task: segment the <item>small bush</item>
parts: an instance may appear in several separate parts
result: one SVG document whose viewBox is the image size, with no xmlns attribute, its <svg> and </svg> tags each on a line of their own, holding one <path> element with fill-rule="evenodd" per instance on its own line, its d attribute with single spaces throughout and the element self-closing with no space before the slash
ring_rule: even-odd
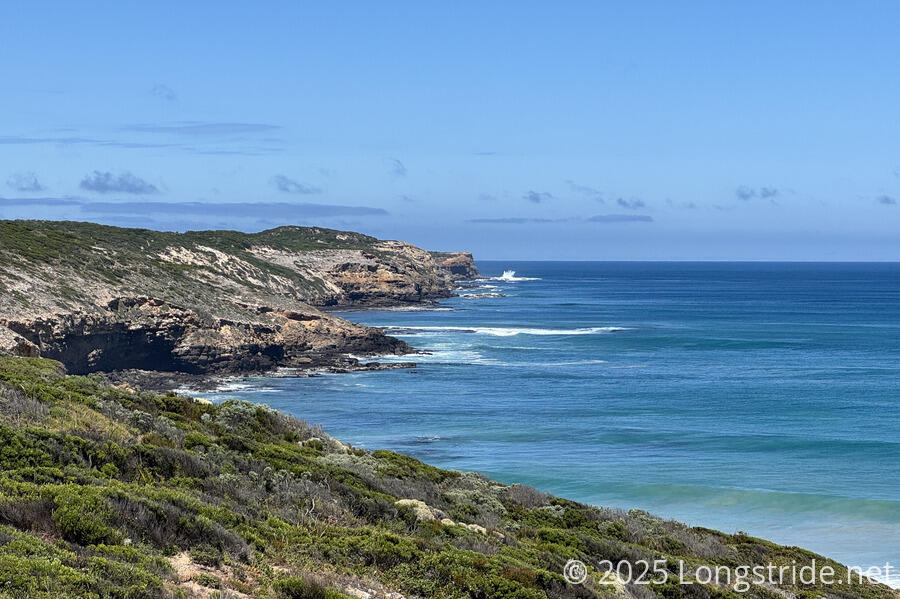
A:
<svg viewBox="0 0 900 599">
<path fill-rule="evenodd" d="M 217 589 L 221 588 L 221 583 L 220 579 L 211 575 L 203 573 L 201 573 L 193 577 L 193 581 L 202 586 L 209 588 Z"/>
<path fill-rule="evenodd" d="M 102 543 L 113 544 L 120 542 L 121 536 L 118 531 L 107 524 L 112 514 L 107 500 L 98 490 L 88 487 L 78 487 L 73 485 L 58 492 L 54 498 L 56 508 L 53 512 L 52 517 L 57 527 L 65 538 L 81 545 L 98 544 Z"/>
<path fill-rule="evenodd" d="M 110 478 L 115 478 L 119 476 L 120 472 L 118 468 L 115 464 L 111 463 L 105 463 L 99 470 L 106 476 Z"/>
<path fill-rule="evenodd" d="M 0 522 L 10 524 L 22 530 L 36 531 L 52 533 L 56 531 L 56 527 L 53 517 L 54 502 L 48 499 L 10 499 L 0 502 Z"/>
<path fill-rule="evenodd" d="M 223 558 L 222 552 L 208 545 L 201 545 L 196 547 L 192 547 L 190 550 L 191 559 L 196 562 L 211 567 L 218 567 L 222 564 Z"/>
<path fill-rule="evenodd" d="M 388 477 L 404 478 L 409 477 L 423 477 L 437 483 L 450 479 L 460 477 L 460 472 L 443 470 L 424 463 L 409 456 L 386 450 L 376 450 L 371 455 L 384 463 L 379 470 L 378 474 Z"/>
<path fill-rule="evenodd" d="M 203 449 L 207 449 L 213 445 L 212 439 L 206 435 L 198 432 L 191 432 L 184 436 L 183 445 L 184 449 L 188 450 L 195 449 L 198 447 L 202 447 Z"/>
<path fill-rule="evenodd" d="M 290 577 L 276 581 L 273 586 L 280 599 L 349 599 L 347 595 L 338 591 L 326 587 L 309 577 Z"/>
<path fill-rule="evenodd" d="M 325 589 L 316 583 L 308 582 L 302 578 L 298 577 L 292 577 L 277 581 L 273 586 L 280 597 L 287 599 L 326 599 Z"/>
<path fill-rule="evenodd" d="M 528 509 L 532 509 L 544 506 L 549 505 L 549 496 L 527 485 L 515 484 L 504 489 L 501 496 L 502 500 L 506 503 Z"/>
<path fill-rule="evenodd" d="M 15 421 L 19 421 L 34 422 L 38 421 L 48 413 L 48 408 L 46 404 L 29 397 L 21 390 L 0 382 L 0 413 Z"/>
</svg>

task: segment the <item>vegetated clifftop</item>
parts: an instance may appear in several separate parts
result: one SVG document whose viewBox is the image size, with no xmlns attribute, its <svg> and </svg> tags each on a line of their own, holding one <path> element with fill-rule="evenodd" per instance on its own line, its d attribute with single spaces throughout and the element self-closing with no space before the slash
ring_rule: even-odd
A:
<svg viewBox="0 0 900 599">
<path fill-rule="evenodd" d="M 318 310 L 325 307 L 379 306 L 425 302 L 451 295 L 454 280 L 476 274 L 470 254 L 441 254 L 438 263 L 431 253 L 400 241 L 382 241 L 362 234 L 312 227 L 281 227 L 253 234 L 226 231 L 166 232 L 105 226 L 91 223 L 42 221 L 0 221 L 0 350 L 19 355 L 39 355 L 61 360 L 72 373 L 127 369 L 148 369 L 202 374 L 269 370 L 275 367 L 355 366 L 356 362 L 345 354 L 405 353 L 409 346 L 375 329 L 356 324 Z"/>
<path fill-rule="evenodd" d="M 106 383 L 97 376 L 65 376 L 60 364 L 42 359 L 0 356 L 0 597 L 153 599 L 171 597 L 290 599 L 297 598 L 606 599 L 803 599 L 824 598 L 897 599 L 898 594 L 881 585 L 846 579 L 847 568 L 802 549 L 781 546 L 743 534 L 731 535 L 659 519 L 644 512 L 598 508 L 558 498 L 525 486 L 501 484 L 474 473 L 442 470 L 394 452 L 361 450 L 342 444 L 319 429 L 263 406 L 233 400 L 217 405 L 176 394 L 161 395 Z M 815 559 L 817 570 L 833 568 L 841 582 L 830 586 L 817 579 L 807 585 L 787 575 L 779 585 L 750 582 L 744 593 L 735 593 L 739 566 L 808 567 Z M 583 585 L 570 584 L 562 575 L 566 562 L 580 559 L 589 571 Z M 706 569 L 716 568 L 719 584 L 708 584 Z M 629 571 L 647 584 L 626 584 Z"/>
</svg>

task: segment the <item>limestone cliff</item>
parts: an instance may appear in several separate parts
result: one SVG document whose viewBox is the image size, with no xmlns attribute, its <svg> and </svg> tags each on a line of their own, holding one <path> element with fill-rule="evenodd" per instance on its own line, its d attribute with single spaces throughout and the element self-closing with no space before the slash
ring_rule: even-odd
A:
<svg viewBox="0 0 900 599">
<path fill-rule="evenodd" d="M 450 276 L 456 279 L 470 279 L 477 278 L 479 274 L 474 262 L 472 254 L 468 252 L 430 252 L 438 267 Z"/>
<path fill-rule="evenodd" d="M 410 347 L 376 329 L 352 323 L 319 310 L 323 307 L 377 306 L 430 301 L 451 295 L 454 280 L 474 275 L 475 270 L 457 268 L 472 256 L 443 254 L 438 262 L 431 253 L 400 241 L 384 241 L 360 234 L 319 228 L 283 227 L 253 234 L 224 231 L 173 233 L 69 222 L 0 221 L 0 350 L 19 355 L 41 355 L 62 361 L 74 373 L 132 368 L 199 373 L 214 373 L 267 370 L 279 366 L 345 366 L 354 361 L 345 354 L 406 353 Z"/>
</svg>

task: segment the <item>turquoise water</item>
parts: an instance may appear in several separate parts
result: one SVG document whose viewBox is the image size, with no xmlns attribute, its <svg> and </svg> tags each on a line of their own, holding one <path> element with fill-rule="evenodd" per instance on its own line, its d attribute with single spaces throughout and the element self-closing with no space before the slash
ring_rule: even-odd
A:
<svg viewBox="0 0 900 599">
<path fill-rule="evenodd" d="M 738 530 L 827 554 L 853 565 L 900 564 L 900 264 L 805 264 L 484 262 L 477 264 L 486 277 L 499 277 L 504 270 L 515 270 L 518 280 L 487 280 L 461 293 L 504 293 L 508 297 L 452 298 L 436 311 L 372 311 L 343 313 L 348 319 L 382 327 L 433 355 L 419 357 L 416 370 L 328 375 L 310 379 L 253 378 L 212 395 L 216 398 L 239 397 L 268 404 L 324 426 L 328 433 L 359 446 L 395 449 L 439 466 L 480 471 L 501 481 L 526 483 L 573 499 L 602 505 L 645 509 L 659 515 L 731 532 Z"/>
</svg>

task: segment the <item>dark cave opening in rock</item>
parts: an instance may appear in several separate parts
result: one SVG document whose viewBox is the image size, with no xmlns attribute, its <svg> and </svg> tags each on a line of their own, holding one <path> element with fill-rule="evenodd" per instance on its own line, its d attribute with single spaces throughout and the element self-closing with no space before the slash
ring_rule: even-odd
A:
<svg viewBox="0 0 900 599">
<path fill-rule="evenodd" d="M 174 354 L 174 340 L 170 337 L 154 334 L 154 331 L 141 330 L 119 331 L 67 336 L 48 344 L 40 343 L 42 356 L 63 362 L 70 374 L 86 374 L 91 372 L 136 369 L 198 373 L 196 366 L 185 362 Z"/>
</svg>

